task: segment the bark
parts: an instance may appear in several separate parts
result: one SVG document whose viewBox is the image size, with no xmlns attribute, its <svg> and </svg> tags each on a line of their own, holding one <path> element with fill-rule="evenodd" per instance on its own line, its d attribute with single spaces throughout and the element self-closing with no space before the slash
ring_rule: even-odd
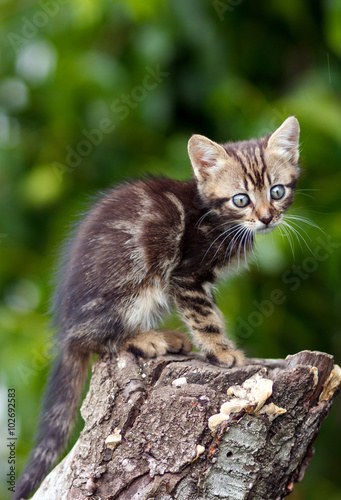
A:
<svg viewBox="0 0 341 500">
<path fill-rule="evenodd" d="M 117 359 L 102 358 L 95 363 L 89 391 L 83 403 L 81 412 L 85 425 L 80 437 L 66 458 L 50 473 L 34 496 L 34 500 L 88 499 L 153 500 L 282 499 L 292 491 L 294 483 L 302 480 L 314 452 L 312 445 L 340 387 L 340 371 L 330 355 L 318 352 L 304 351 L 283 360 L 248 359 L 248 366 L 227 369 L 203 362 L 199 355 L 169 355 L 138 363 L 133 356 L 126 353 Z M 235 411 L 229 414 L 220 412 L 232 405 Z"/>
</svg>

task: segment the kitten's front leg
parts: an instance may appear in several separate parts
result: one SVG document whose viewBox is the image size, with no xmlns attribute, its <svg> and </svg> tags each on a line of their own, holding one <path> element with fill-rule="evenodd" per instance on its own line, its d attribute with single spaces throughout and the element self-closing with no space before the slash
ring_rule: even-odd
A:
<svg viewBox="0 0 341 500">
<path fill-rule="evenodd" d="M 236 348 L 233 342 L 227 339 L 224 333 L 225 329 L 224 320 L 222 314 L 213 302 L 213 300 L 203 288 L 198 289 L 181 289 L 176 295 L 175 301 L 185 321 L 189 327 L 196 343 L 200 350 L 210 362 L 223 364 L 229 367 L 236 366 L 240 366 L 245 364 L 245 359 L 243 353 Z"/>
</svg>

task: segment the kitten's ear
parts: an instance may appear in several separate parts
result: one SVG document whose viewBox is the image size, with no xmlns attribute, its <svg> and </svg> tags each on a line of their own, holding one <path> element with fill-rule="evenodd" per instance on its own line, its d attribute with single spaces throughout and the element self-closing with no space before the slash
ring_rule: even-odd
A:
<svg viewBox="0 0 341 500">
<path fill-rule="evenodd" d="M 267 147 L 273 150 L 279 154 L 285 159 L 290 161 L 295 164 L 299 163 L 298 162 L 299 156 L 299 136 L 300 130 L 299 123 L 295 116 L 289 116 L 283 123 L 269 138 Z"/>
<path fill-rule="evenodd" d="M 227 159 L 227 154 L 223 147 L 207 138 L 204 136 L 196 134 L 191 137 L 188 143 L 188 151 L 195 175 L 199 181 L 203 181 L 207 179 L 213 171 L 220 167 L 221 161 Z"/>
</svg>

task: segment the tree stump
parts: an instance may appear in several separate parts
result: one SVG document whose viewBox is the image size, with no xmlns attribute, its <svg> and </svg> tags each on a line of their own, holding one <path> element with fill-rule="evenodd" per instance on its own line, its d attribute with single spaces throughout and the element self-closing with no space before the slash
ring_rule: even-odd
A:
<svg viewBox="0 0 341 500">
<path fill-rule="evenodd" d="M 71 451 L 44 481 L 34 496 L 34 500 L 88 499 L 153 500 L 282 499 L 292 491 L 295 482 L 301 481 L 314 452 L 312 445 L 340 387 L 341 371 L 330 355 L 319 352 L 304 351 L 281 360 L 249 359 L 247 366 L 228 369 L 205 363 L 196 352 L 189 355 L 168 355 L 154 359 L 138 361 L 127 352 L 116 359 L 102 358 L 95 363 L 89 391 L 83 403 L 81 411 L 85 425 L 80 437 Z"/>
</svg>

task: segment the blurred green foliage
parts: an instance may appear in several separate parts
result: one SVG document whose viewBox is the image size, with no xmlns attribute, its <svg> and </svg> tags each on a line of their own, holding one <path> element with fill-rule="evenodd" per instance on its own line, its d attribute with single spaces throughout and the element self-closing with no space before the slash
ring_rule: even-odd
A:
<svg viewBox="0 0 341 500">
<path fill-rule="evenodd" d="M 224 0 L 219 1 L 107 0 L 43 0 L 39 2 L 2 0 L 1 5 L 0 114 L 0 262 L 1 292 L 0 315 L 1 347 L 0 356 L 1 436 L 7 436 L 6 398 L 8 386 L 17 389 L 17 473 L 22 468 L 32 444 L 34 423 L 47 373 L 48 355 L 48 303 L 57 252 L 77 214 L 84 211 L 90 196 L 112 184 L 149 172 L 186 180 L 191 172 L 186 149 L 189 136 L 196 131 L 220 142 L 258 137 L 276 129 L 287 116 L 295 113 L 301 125 L 301 163 L 303 172 L 292 214 L 311 218 L 324 232 L 300 221 L 296 227 L 308 244 L 294 242 L 294 256 L 288 238 L 277 233 L 259 239 L 256 263 L 246 272 L 221 285 L 217 299 L 236 339 L 249 356 L 282 357 L 302 349 L 323 350 L 341 360 L 341 301 L 340 278 L 341 256 L 341 102 L 341 3 L 337 0 L 268 1 Z M 296 487 L 292 499 L 340 499 L 341 401 L 337 401 L 316 442 L 317 453 L 302 484 Z M 1 447 L 1 479 L 8 473 L 7 450 Z M 166 322 L 179 327 L 180 323 L 174 316 Z M 3 480 L 1 494 L 5 499 L 6 487 Z"/>
</svg>

